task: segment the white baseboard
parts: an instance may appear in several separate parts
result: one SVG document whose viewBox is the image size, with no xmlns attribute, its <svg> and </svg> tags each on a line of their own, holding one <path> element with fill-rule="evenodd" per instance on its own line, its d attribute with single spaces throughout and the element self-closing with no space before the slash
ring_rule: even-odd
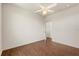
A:
<svg viewBox="0 0 79 59">
<path fill-rule="evenodd" d="M 62 44 L 69 46 L 76 48 L 78 48 L 79 50 L 79 46 L 78 45 L 74 45 L 66 42 L 58 41 L 52 40 L 52 41 Z"/>
<path fill-rule="evenodd" d="M 2 53 L 2 50 L 0 50 L 0 57 Z"/>
</svg>

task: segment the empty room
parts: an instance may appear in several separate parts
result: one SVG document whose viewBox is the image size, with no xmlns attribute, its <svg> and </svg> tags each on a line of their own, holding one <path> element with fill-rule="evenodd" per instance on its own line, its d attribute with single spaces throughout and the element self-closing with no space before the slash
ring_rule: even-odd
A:
<svg viewBox="0 0 79 59">
<path fill-rule="evenodd" d="M 0 3 L 0 55 L 3 56 L 79 56 L 79 3 Z"/>
</svg>

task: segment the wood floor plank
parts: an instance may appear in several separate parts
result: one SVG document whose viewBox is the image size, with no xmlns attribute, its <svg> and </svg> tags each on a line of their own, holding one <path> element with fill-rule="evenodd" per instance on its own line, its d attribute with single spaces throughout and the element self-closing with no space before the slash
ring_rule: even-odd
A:
<svg viewBox="0 0 79 59">
<path fill-rule="evenodd" d="M 2 56 L 79 56 L 79 49 L 77 48 L 72 47 L 65 45 L 59 43 L 53 42 L 50 40 L 44 41 L 46 40 L 41 40 L 43 41 L 40 41 L 33 43 L 22 46 L 10 49 L 6 50 L 2 52 Z"/>
</svg>

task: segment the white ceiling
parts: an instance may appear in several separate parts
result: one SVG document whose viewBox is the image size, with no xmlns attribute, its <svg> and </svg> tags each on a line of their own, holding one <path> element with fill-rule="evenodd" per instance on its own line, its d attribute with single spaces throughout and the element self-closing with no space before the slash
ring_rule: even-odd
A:
<svg viewBox="0 0 79 59">
<path fill-rule="evenodd" d="M 44 6 L 48 6 L 54 3 L 14 3 L 14 5 L 18 5 L 16 6 L 26 9 L 26 11 L 32 12 L 33 13 L 37 10 L 41 8 L 39 6 L 40 4 Z M 53 8 L 50 9 L 55 11 L 54 13 L 50 13 L 48 14 L 53 14 L 61 11 L 66 10 L 72 7 L 74 7 L 78 5 L 79 5 L 79 3 L 57 3 L 57 6 Z"/>
</svg>

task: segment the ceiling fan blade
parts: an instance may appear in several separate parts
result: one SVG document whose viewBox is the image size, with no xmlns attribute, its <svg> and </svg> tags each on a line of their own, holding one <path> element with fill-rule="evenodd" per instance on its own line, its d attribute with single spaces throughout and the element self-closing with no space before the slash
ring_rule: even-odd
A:
<svg viewBox="0 0 79 59">
<path fill-rule="evenodd" d="M 48 12 L 54 12 L 54 10 L 48 10 Z"/>
<path fill-rule="evenodd" d="M 41 9 L 37 10 L 36 9 L 35 13 L 41 12 Z"/>
<path fill-rule="evenodd" d="M 53 4 L 48 6 L 47 8 L 49 9 L 53 7 L 57 6 L 57 3 L 55 3 Z"/>
<path fill-rule="evenodd" d="M 39 4 L 40 8 L 43 9 L 45 8 L 43 5 Z"/>
</svg>

